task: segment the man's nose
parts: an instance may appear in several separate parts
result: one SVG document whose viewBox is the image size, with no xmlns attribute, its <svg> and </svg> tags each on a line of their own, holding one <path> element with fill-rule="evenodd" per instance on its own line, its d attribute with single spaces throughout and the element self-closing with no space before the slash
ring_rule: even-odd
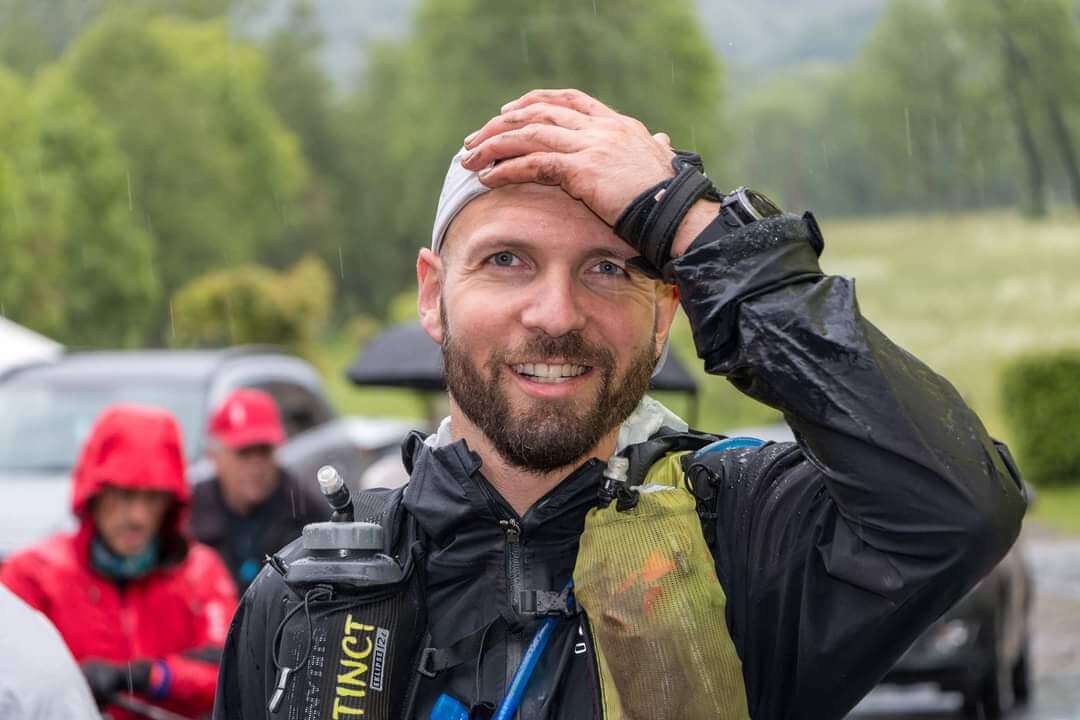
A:
<svg viewBox="0 0 1080 720">
<path fill-rule="evenodd" d="M 530 296 L 521 316 L 522 323 L 528 328 L 539 330 L 552 337 L 560 337 L 572 331 L 579 331 L 584 328 L 587 318 L 581 294 L 583 291 L 569 274 L 549 272 L 537 279 L 529 290 Z"/>
</svg>

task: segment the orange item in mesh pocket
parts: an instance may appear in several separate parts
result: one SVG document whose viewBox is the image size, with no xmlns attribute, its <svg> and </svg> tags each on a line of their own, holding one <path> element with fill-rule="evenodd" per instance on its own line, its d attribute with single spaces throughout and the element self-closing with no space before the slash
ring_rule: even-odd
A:
<svg viewBox="0 0 1080 720">
<path fill-rule="evenodd" d="M 620 512 L 615 503 L 589 511 L 574 572 L 575 598 L 585 610 L 596 646 L 604 717 L 637 720 L 747 720 L 749 716 L 741 666 L 725 621 L 726 598 L 703 535 L 694 497 L 685 487 L 679 454 L 671 454 L 653 465 L 642 484 L 636 506 Z"/>
</svg>

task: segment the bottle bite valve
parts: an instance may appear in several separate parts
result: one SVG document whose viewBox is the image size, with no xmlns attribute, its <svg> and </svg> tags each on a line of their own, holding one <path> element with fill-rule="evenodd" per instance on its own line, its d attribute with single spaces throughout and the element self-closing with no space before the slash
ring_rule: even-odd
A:
<svg viewBox="0 0 1080 720">
<path fill-rule="evenodd" d="M 320 468 L 317 472 L 316 477 L 320 490 L 333 510 L 330 520 L 334 522 L 352 522 L 354 518 L 350 492 L 341 475 L 333 466 L 327 465 Z"/>
</svg>

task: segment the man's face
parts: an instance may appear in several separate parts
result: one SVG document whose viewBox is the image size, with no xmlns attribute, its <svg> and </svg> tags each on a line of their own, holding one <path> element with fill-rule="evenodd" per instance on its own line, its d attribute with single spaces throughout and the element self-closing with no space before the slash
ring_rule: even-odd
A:
<svg viewBox="0 0 1080 720">
<path fill-rule="evenodd" d="M 139 490 L 107 486 L 93 499 L 92 514 L 98 534 L 113 552 L 126 557 L 134 556 L 143 551 L 160 530 L 165 516 L 173 501 L 173 496 L 169 493 L 157 491 Z"/>
<path fill-rule="evenodd" d="M 212 458 L 216 465 L 217 475 L 223 493 L 228 503 L 235 509 L 245 511 L 261 504 L 271 496 L 277 487 L 278 475 L 274 455 L 274 446 L 261 444 L 232 449 L 222 446 L 214 450 Z"/>
<path fill-rule="evenodd" d="M 426 329 L 443 347 L 447 383 L 453 401 L 510 464 L 532 471 L 550 471 L 579 461 L 630 414 L 645 391 L 678 302 L 673 289 L 626 268 L 626 260 L 637 254 L 585 207 L 556 188 L 522 185 L 494 190 L 469 203 L 452 223 L 440 257 L 423 250 L 418 267 L 421 278 L 421 316 Z"/>
</svg>

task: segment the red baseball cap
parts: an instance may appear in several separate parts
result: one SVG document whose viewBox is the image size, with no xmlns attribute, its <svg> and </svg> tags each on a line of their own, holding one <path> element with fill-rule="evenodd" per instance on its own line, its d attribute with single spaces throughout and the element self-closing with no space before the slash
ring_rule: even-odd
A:
<svg viewBox="0 0 1080 720">
<path fill-rule="evenodd" d="M 209 426 L 209 433 L 223 445 L 231 449 L 237 449 L 258 445 L 278 446 L 285 441 L 285 434 L 276 402 L 268 393 L 253 389 L 241 389 L 233 392 L 222 402 L 211 419 Z"/>
</svg>

